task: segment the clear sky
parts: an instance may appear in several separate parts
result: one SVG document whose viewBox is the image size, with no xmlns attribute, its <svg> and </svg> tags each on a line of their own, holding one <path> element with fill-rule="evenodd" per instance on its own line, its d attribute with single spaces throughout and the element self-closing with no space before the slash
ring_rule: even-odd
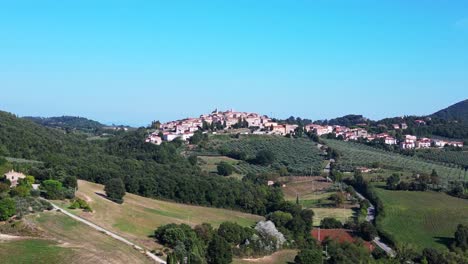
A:
<svg viewBox="0 0 468 264">
<path fill-rule="evenodd" d="M 0 1 L 0 109 L 22 115 L 54 116 L 59 115 L 80 115 L 108 123 L 145 125 L 156 119 L 163 121 L 198 115 L 216 108 L 253 111 L 278 117 L 299 116 L 314 119 L 330 118 L 351 113 L 377 118 L 407 114 L 428 114 L 468 97 L 468 1 L 413 1 L 291 0 L 155 1 L 82 0 L 78 1 Z"/>
</svg>

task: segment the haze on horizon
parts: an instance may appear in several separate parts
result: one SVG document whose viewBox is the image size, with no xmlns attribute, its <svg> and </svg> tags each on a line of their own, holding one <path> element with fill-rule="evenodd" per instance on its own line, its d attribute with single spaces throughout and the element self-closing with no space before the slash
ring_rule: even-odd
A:
<svg viewBox="0 0 468 264">
<path fill-rule="evenodd" d="M 82 1 L 76 2 L 38 1 L 12 1 L 3 3 L 0 12 L 0 90 L 1 94 L 0 109 L 20 115 L 45 116 L 76 115 L 111 124 L 147 125 L 153 120 L 167 121 L 207 113 L 215 108 L 257 112 L 280 118 L 295 116 L 313 119 L 327 119 L 348 114 L 361 114 L 372 119 L 413 114 L 430 114 L 468 97 L 468 3 L 461 1 L 440 2 L 398 1 L 242 1 Z"/>
</svg>

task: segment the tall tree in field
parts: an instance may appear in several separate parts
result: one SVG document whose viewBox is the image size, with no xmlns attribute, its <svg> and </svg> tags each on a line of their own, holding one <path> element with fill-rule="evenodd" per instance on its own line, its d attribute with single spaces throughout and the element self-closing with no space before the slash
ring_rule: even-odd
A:
<svg viewBox="0 0 468 264">
<path fill-rule="evenodd" d="M 455 233 L 455 240 L 456 246 L 462 249 L 463 250 L 468 250 L 468 226 L 467 226 L 460 224 L 459 224 Z"/>
<path fill-rule="evenodd" d="M 108 198 L 113 201 L 119 203 L 123 203 L 123 198 L 125 194 L 125 187 L 123 181 L 119 178 L 113 178 L 108 181 L 105 186 L 104 191 L 105 191 Z"/>
<path fill-rule="evenodd" d="M 222 237 L 216 234 L 215 234 L 210 242 L 208 246 L 206 255 L 207 261 L 210 264 L 227 264 L 232 262 L 232 253 L 230 244 Z"/>
</svg>

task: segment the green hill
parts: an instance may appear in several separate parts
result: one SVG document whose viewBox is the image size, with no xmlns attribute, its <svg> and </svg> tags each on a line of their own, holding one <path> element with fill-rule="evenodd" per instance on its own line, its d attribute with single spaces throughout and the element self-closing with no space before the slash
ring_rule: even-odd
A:
<svg viewBox="0 0 468 264">
<path fill-rule="evenodd" d="M 34 122 L 41 125 L 54 128 L 67 129 L 72 129 L 86 131 L 93 131 L 97 129 L 102 129 L 105 125 L 100 123 L 96 121 L 81 117 L 70 116 L 52 117 L 35 117 L 27 116 L 23 118 Z"/>
<path fill-rule="evenodd" d="M 197 165 L 190 162 L 180 153 L 185 149 L 180 141 L 165 143 L 159 146 L 144 142 L 148 132 L 144 128 L 122 134 L 105 141 L 88 141 L 85 136 L 73 133 L 65 134 L 58 130 L 45 127 L 28 120 L 19 118 L 12 114 L 0 111 L 0 156 L 5 156 L 39 161 L 43 162 L 31 169 L 28 173 L 40 180 L 57 177 L 64 174 L 72 175 L 78 178 L 99 183 L 106 183 L 109 179 L 119 177 L 124 181 L 127 192 L 133 193 L 148 197 L 161 198 L 183 203 L 234 209 L 262 215 L 267 213 L 280 197 L 274 194 L 282 192 L 276 188 L 270 188 L 219 176 L 205 176 Z"/>
<path fill-rule="evenodd" d="M 450 106 L 435 113 L 431 115 L 431 117 L 435 117 L 451 121 L 455 120 L 460 121 L 464 123 L 468 123 L 468 99 L 466 99 L 462 101 Z"/>
</svg>

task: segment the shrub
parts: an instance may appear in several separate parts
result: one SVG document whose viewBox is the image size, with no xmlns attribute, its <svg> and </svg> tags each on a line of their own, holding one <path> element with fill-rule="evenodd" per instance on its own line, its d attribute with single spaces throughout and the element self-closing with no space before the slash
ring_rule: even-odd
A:
<svg viewBox="0 0 468 264">
<path fill-rule="evenodd" d="M 83 210 L 88 212 L 92 212 L 92 210 L 88 203 L 84 200 L 79 198 L 75 198 L 75 199 L 71 201 L 71 203 L 69 207 L 69 209 L 83 209 Z"/>
<path fill-rule="evenodd" d="M 321 228 L 328 229 L 341 228 L 343 227 L 342 223 L 338 220 L 334 218 L 328 217 L 324 218 L 323 218 L 320 223 Z"/>
</svg>

